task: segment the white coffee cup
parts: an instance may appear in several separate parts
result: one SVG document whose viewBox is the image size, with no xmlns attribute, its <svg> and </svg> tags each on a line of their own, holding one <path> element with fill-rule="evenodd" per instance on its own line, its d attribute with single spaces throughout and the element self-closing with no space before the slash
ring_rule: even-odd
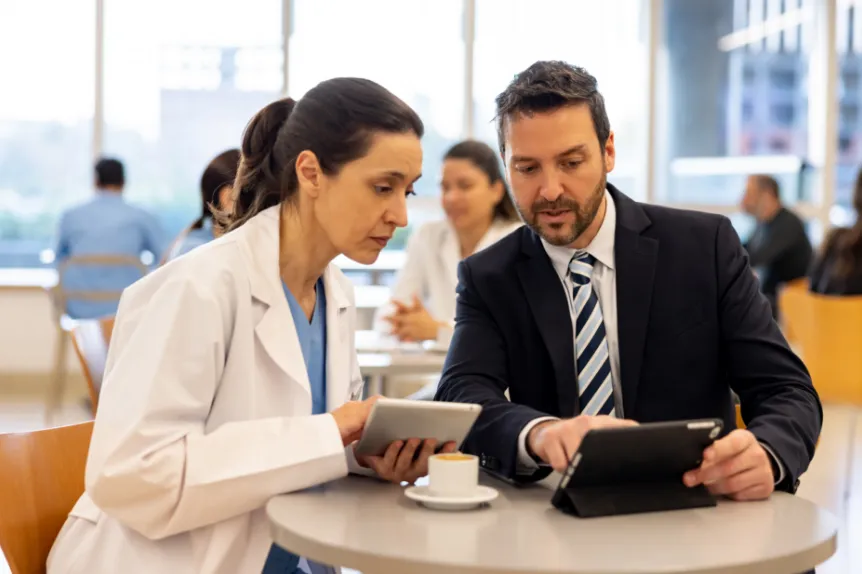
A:
<svg viewBox="0 0 862 574">
<path fill-rule="evenodd" d="M 472 495 L 477 490 L 479 469 L 477 456 L 460 453 L 444 453 L 431 456 L 428 463 L 429 467 L 429 480 L 428 491 L 432 496 L 447 497 L 464 497 Z"/>
</svg>

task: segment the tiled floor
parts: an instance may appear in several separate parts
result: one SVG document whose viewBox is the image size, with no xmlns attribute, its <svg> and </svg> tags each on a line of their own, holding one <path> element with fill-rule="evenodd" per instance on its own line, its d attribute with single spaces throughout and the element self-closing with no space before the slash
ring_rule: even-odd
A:
<svg viewBox="0 0 862 574">
<path fill-rule="evenodd" d="M 839 406 L 826 406 L 823 430 L 815 458 L 808 472 L 803 476 L 798 495 L 815 502 L 836 515 L 841 523 L 837 553 L 832 559 L 817 568 L 818 574 L 859 574 L 862 570 L 862 513 L 862 409 Z M 40 428 L 43 424 L 43 406 L 38 397 L 24 396 L 0 396 L 0 432 L 19 432 Z M 57 416 L 56 424 L 69 424 L 89 419 L 89 413 L 80 402 L 69 402 Z M 7 565 L 0 559 L 0 574 L 10 574 Z"/>
</svg>

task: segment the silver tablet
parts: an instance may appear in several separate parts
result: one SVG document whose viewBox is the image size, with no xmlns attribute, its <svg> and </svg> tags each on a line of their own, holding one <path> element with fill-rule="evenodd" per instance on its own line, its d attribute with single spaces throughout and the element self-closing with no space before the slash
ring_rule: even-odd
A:
<svg viewBox="0 0 862 574">
<path fill-rule="evenodd" d="M 373 406 L 362 435 L 355 448 L 355 453 L 360 456 L 382 455 L 390 444 L 395 441 L 413 438 L 424 439 L 436 439 L 440 446 L 452 440 L 460 447 L 481 411 L 482 406 L 474 404 L 408 400 L 404 399 L 380 398 Z"/>
</svg>

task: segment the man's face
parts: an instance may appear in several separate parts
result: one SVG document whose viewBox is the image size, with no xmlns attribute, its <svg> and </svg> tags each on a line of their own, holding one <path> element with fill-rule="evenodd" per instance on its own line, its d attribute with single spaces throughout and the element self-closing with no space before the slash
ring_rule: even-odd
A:
<svg viewBox="0 0 862 574">
<path fill-rule="evenodd" d="M 601 207 L 606 185 L 607 173 L 612 171 L 616 161 L 613 132 L 603 146 L 599 143 L 589 109 L 586 104 L 577 104 L 530 116 L 518 114 L 507 120 L 504 133 L 505 147 L 504 162 L 515 203 L 525 222 L 550 244 L 563 246 L 573 244 L 593 222 Z"/>
<path fill-rule="evenodd" d="M 762 192 L 758 181 L 753 177 L 749 177 L 747 180 L 745 190 L 741 202 L 741 209 L 750 215 L 757 217 L 760 211 L 761 197 Z"/>
</svg>

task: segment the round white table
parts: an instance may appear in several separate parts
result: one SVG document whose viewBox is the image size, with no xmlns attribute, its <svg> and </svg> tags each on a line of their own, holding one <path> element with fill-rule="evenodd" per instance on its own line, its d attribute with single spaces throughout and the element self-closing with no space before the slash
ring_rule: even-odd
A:
<svg viewBox="0 0 862 574">
<path fill-rule="evenodd" d="M 348 567 L 366 574 L 530 574 L 553 573 L 584 574 L 799 574 L 827 560 L 836 549 L 836 522 L 832 516 L 809 501 L 779 492 L 768 501 L 743 503 L 724 501 L 712 508 L 589 519 L 578 519 L 561 513 L 550 505 L 551 490 L 537 485 L 519 489 L 489 478 L 482 481 L 500 490 L 500 496 L 486 508 L 461 512 L 432 511 L 405 498 L 402 488 L 369 478 L 351 476 L 318 488 L 273 498 L 266 507 L 274 540 L 284 548 L 318 562 Z"/>
</svg>

